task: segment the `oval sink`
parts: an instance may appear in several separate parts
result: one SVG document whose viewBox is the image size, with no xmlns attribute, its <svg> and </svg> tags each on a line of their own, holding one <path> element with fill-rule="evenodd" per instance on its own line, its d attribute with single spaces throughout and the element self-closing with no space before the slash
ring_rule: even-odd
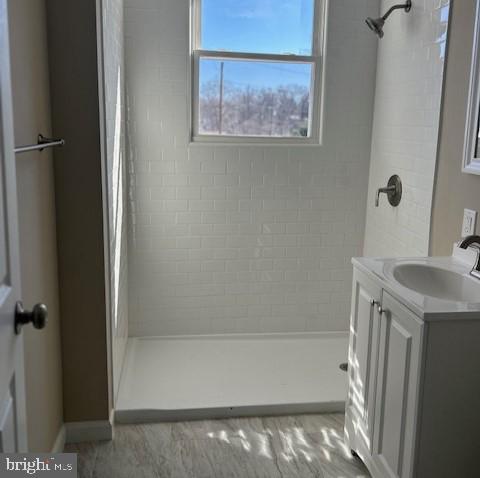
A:
<svg viewBox="0 0 480 478">
<path fill-rule="evenodd" d="M 460 302 L 480 302 L 480 282 L 475 279 L 449 270 L 443 269 L 429 265 L 408 263 L 406 264 L 399 264 L 394 267 L 392 272 L 393 278 L 403 286 L 423 295 L 445 300 Z"/>
</svg>

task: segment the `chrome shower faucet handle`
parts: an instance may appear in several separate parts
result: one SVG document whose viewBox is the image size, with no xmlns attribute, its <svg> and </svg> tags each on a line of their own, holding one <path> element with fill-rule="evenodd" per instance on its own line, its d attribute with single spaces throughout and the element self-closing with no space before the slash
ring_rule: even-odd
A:
<svg viewBox="0 0 480 478">
<path fill-rule="evenodd" d="M 395 207 L 399 205 L 402 195 L 402 184 L 400 179 L 398 175 L 394 175 L 390 177 L 390 178 L 386 187 L 384 187 L 377 189 L 375 199 L 375 207 L 379 207 L 379 202 L 380 194 L 383 193 L 387 194 L 387 197 L 390 204 Z"/>
</svg>

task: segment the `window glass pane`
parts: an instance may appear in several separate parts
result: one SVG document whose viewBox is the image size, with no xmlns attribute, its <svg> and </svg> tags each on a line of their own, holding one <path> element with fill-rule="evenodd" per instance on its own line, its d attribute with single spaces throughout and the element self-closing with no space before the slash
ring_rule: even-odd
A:
<svg viewBox="0 0 480 478">
<path fill-rule="evenodd" d="M 314 0 L 201 0 L 201 48 L 208 50 L 219 50 L 236 52 L 311 55 L 312 51 Z"/>
<path fill-rule="evenodd" d="M 310 94 L 312 71 L 312 64 L 277 62 L 211 59 L 201 58 L 199 62 L 199 122 L 198 129 L 201 134 L 261 136 L 278 137 L 309 137 Z"/>
</svg>

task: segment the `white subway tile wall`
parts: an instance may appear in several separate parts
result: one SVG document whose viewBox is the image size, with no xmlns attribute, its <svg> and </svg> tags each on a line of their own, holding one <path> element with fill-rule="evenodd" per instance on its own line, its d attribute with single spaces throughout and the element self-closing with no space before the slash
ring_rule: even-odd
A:
<svg viewBox="0 0 480 478">
<path fill-rule="evenodd" d="M 103 0 L 102 5 L 105 86 L 106 152 L 106 163 L 108 187 L 108 223 L 110 246 L 110 293 L 113 334 L 112 346 L 114 381 L 114 394 L 118 388 L 128 334 L 128 269 L 127 212 L 125 138 L 126 122 L 125 118 L 124 73 L 124 0 Z"/>
<path fill-rule="evenodd" d="M 326 331 L 347 330 L 351 289 L 351 257 L 362 253 L 363 245 L 374 93 L 377 40 L 364 24 L 365 17 L 379 13 L 379 0 L 337 0 L 329 2 L 327 54 L 325 60 L 325 81 L 323 142 L 321 146 L 225 145 L 190 144 L 188 123 L 189 0 L 125 0 L 126 69 L 128 108 L 129 194 L 129 329 L 132 336 L 235 333 Z"/>
<path fill-rule="evenodd" d="M 430 224 L 436 160 L 443 78 L 444 60 L 449 14 L 449 0 L 424 0 L 413 2 L 411 13 L 397 12 L 391 16 L 385 26 L 385 37 L 379 42 L 373 133 L 364 253 L 368 256 L 426 256 L 429 251 Z M 403 198 L 397 209 L 390 206 L 385 196 L 381 197 L 379 209 L 374 207 L 375 190 L 385 185 L 392 174 L 399 174 L 403 184 Z M 391 1 L 382 1 L 383 10 L 391 5 Z"/>
</svg>

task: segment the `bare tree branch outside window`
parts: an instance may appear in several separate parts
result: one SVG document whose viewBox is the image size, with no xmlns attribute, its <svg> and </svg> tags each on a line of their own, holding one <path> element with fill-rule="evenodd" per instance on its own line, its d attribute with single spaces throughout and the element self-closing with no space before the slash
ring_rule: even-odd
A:
<svg viewBox="0 0 480 478">
<path fill-rule="evenodd" d="M 216 80 L 211 80 L 203 84 L 200 93 L 200 134 L 214 134 L 256 136 L 306 137 L 308 133 L 309 101 L 310 91 L 304 86 L 296 84 L 283 85 L 272 88 L 260 88 L 249 85 L 240 87 L 220 78 Z"/>
</svg>

